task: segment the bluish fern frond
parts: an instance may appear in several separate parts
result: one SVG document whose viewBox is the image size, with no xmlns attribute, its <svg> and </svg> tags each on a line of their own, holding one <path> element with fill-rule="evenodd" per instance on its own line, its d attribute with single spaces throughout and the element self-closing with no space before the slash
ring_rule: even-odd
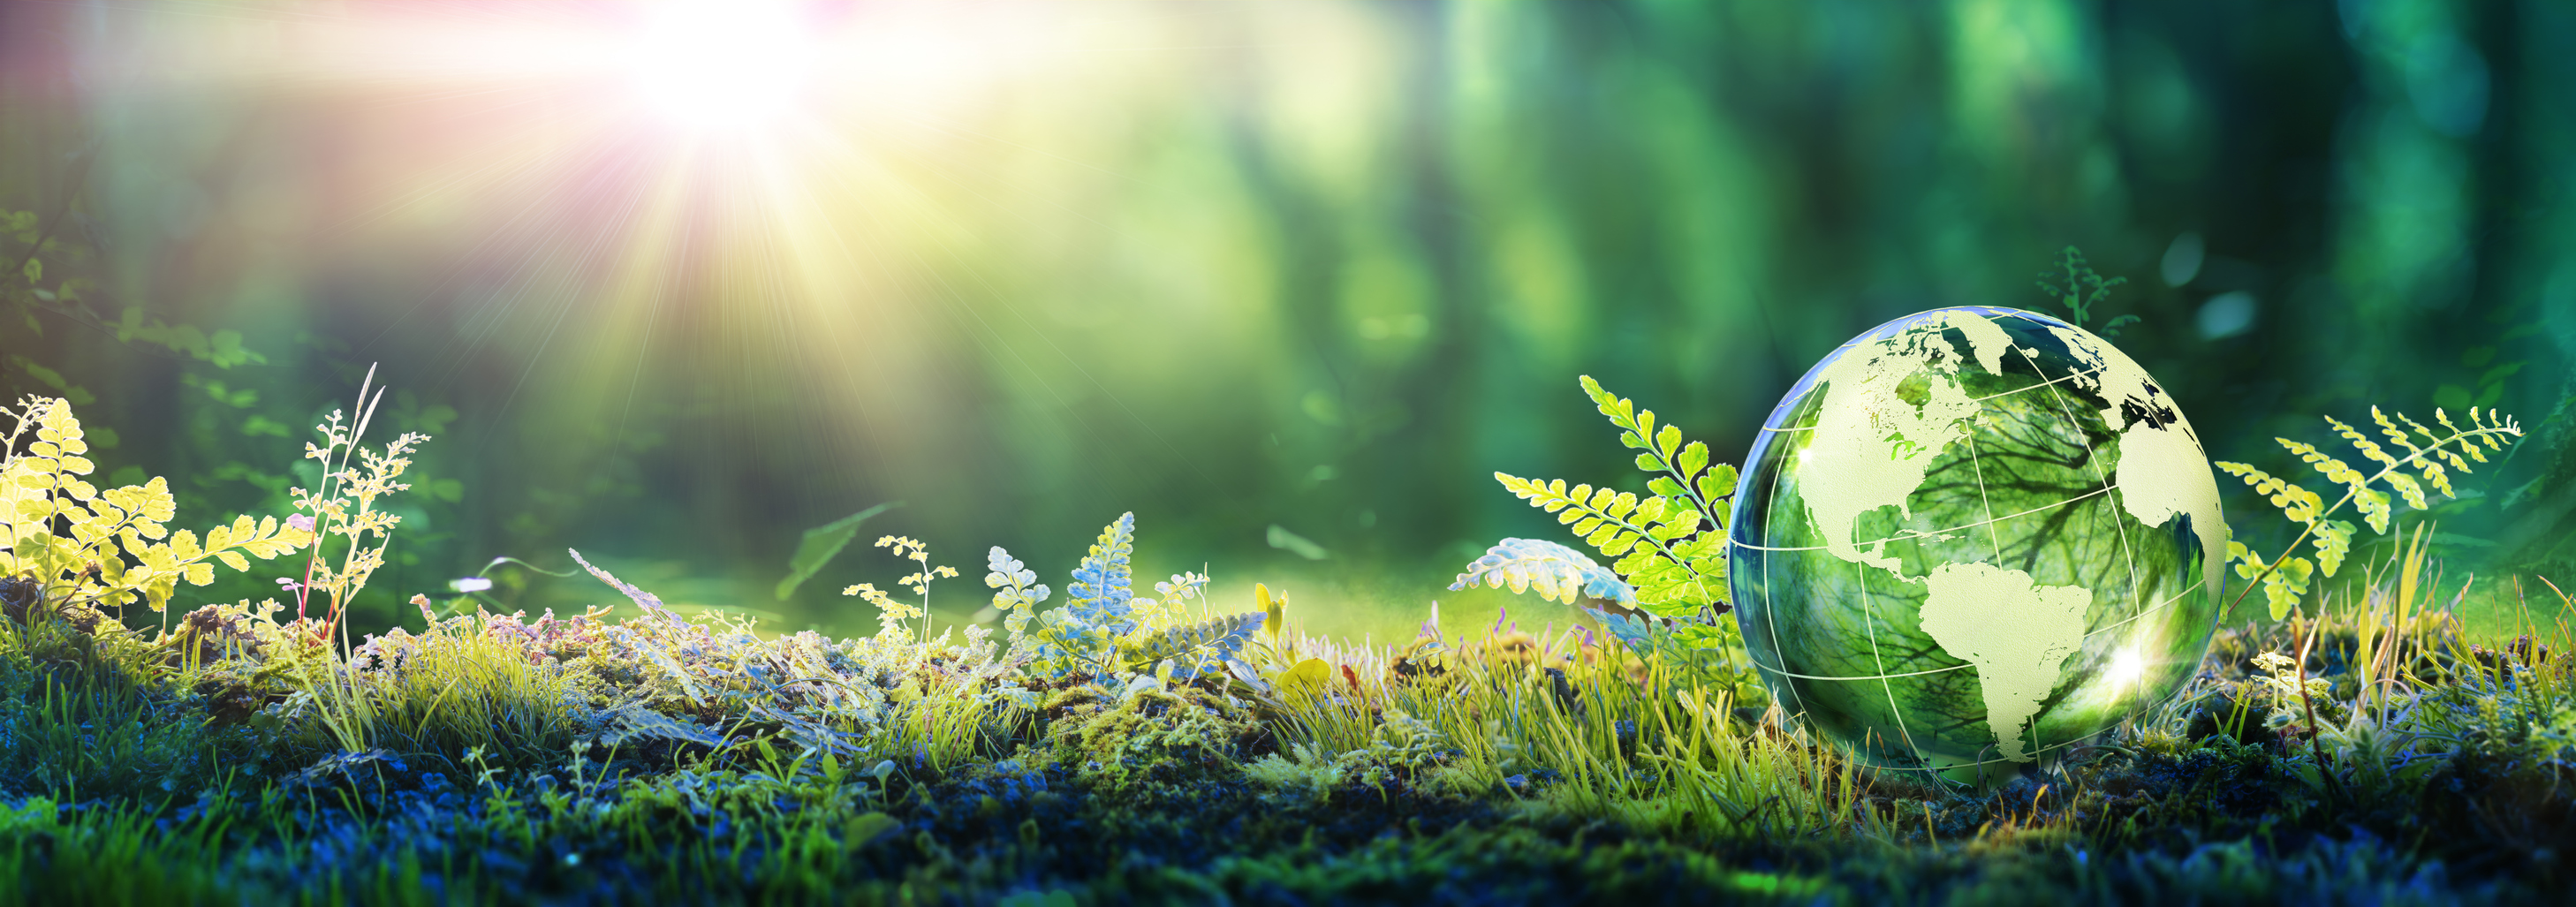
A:
<svg viewBox="0 0 2576 907">
<path fill-rule="evenodd" d="M 1129 662 L 1147 664 L 1167 660 L 1174 662 L 1172 677 L 1187 679 L 1209 671 L 1222 671 L 1225 663 L 1236 658 L 1244 644 L 1263 626 L 1266 615 L 1260 611 L 1220 616 L 1192 626 L 1170 628 L 1159 633 L 1149 634 L 1129 646 Z"/>
<path fill-rule="evenodd" d="M 1074 581 L 1068 588 L 1071 617 L 1084 626 L 1104 629 L 1116 636 L 1133 631 L 1132 622 L 1128 620 L 1129 603 L 1133 596 L 1130 563 L 1133 545 L 1134 515 L 1129 511 L 1107 526 L 1072 575 Z"/>
<path fill-rule="evenodd" d="M 1613 572 L 1581 552 L 1561 544 L 1542 540 L 1507 538 L 1500 541 L 1458 575 L 1450 590 L 1455 591 L 1480 586 L 1507 588 L 1516 593 L 1535 588 L 1543 598 L 1575 605 L 1578 595 L 1612 601 L 1633 608 L 1637 602 L 1636 590 Z"/>
</svg>

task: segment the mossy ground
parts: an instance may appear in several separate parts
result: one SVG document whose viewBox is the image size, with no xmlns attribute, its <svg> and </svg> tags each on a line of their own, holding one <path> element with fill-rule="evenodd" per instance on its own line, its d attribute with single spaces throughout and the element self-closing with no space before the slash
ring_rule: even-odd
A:
<svg viewBox="0 0 2576 907">
<path fill-rule="evenodd" d="M 2222 636 L 2203 679 L 2168 709 L 2043 772 L 1983 793 L 1860 773 L 1756 713 L 1701 701 L 1689 675 L 1504 638 L 1461 642 L 1434 663 L 1285 638 L 1256 648 L 1256 661 L 1321 655 L 1354 669 L 1325 688 L 1250 692 L 1240 682 L 985 676 L 957 652 L 708 632 L 696 657 L 752 674 L 778 650 L 797 648 L 881 700 L 876 719 L 835 724 L 830 704 L 711 690 L 722 676 L 693 661 L 694 693 L 643 669 L 598 626 L 533 633 L 512 619 L 461 622 L 361 655 L 362 671 L 344 673 L 327 645 L 252 627 L 217 657 L 224 614 L 209 611 L 156 643 L 101 623 L 10 621 L 0 653 L 0 899 L 26 903 L 544 902 L 1261 903 L 2021 903 L 2077 900 L 2350 903 L 2555 901 L 2576 881 L 2576 700 L 2564 640 L 2475 648 L 2434 631 L 2398 654 L 2438 680 L 2379 706 L 2337 704 L 2350 629 L 2306 624 Z M 2303 638 L 2322 703 L 2345 722 L 2311 735 L 2302 702 L 2273 693 L 2252 658 Z M 325 689 L 347 676 L 369 696 L 367 748 L 341 746 Z M 846 759 L 798 720 L 842 730 L 869 755 Z"/>
</svg>

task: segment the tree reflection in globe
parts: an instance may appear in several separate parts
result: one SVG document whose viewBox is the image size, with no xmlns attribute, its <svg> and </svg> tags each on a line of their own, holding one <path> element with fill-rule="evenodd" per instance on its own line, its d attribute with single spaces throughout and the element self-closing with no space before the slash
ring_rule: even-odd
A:
<svg viewBox="0 0 2576 907">
<path fill-rule="evenodd" d="M 1842 346 L 1810 370 L 1775 408 L 1750 453 L 1733 512 L 1731 583 L 1745 645 L 1773 698 L 1814 730 L 1878 768 L 1930 770 L 1962 782 L 2011 775 L 2170 697 L 2199 668 L 2221 598 L 2226 532 L 2215 479 L 2189 422 L 2142 368 L 2101 338 L 2047 315 L 2005 308 L 1961 306 L 1897 318 Z"/>
</svg>

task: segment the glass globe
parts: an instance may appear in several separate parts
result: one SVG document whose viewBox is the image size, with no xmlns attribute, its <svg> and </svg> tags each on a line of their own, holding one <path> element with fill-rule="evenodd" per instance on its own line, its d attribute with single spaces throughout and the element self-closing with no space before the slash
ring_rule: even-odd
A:
<svg viewBox="0 0 2576 907">
<path fill-rule="evenodd" d="M 2199 668 L 2222 600 L 2225 531 L 2216 480 L 2188 420 L 2144 370 L 2103 339 L 2048 315 L 1997 307 L 1958 307 L 1905 316 L 1868 331 L 1821 360 L 1783 397 L 1751 450 L 1732 512 L 1730 581 L 1744 642 L 1761 677 L 1779 705 L 1868 765 L 1977 782 L 2017 773 L 2171 697 Z"/>
</svg>

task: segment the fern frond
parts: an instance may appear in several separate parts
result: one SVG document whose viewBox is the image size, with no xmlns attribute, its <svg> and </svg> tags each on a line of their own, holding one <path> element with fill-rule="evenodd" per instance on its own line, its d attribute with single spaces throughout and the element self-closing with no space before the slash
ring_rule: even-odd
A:
<svg viewBox="0 0 2576 907">
<path fill-rule="evenodd" d="M 1236 657 L 1242 647 L 1265 623 L 1266 615 L 1261 611 L 1218 616 L 1195 625 L 1169 628 L 1158 633 L 1145 633 L 1125 646 L 1124 658 L 1130 664 L 1149 664 L 1168 660 L 1173 663 L 1172 676 L 1187 679 L 1207 671 L 1220 669 L 1223 663 Z"/>
<path fill-rule="evenodd" d="M 1497 481 L 1532 505 L 1554 514 L 1605 555 L 1619 559 L 1610 567 L 1635 587 L 1637 606 L 1665 616 L 1684 616 L 1711 604 L 1723 609 L 1725 535 L 1701 532 L 1701 511 L 1663 496 L 1645 498 L 1588 485 L 1567 486 L 1563 479 L 1544 483 L 1496 472 Z"/>
<path fill-rule="evenodd" d="M 1466 568 L 1449 588 L 1454 591 L 1481 586 L 1511 589 L 1516 594 L 1535 587 L 1543 598 L 1576 605 L 1579 595 L 1613 601 L 1632 607 L 1638 602 L 1636 590 L 1598 562 L 1576 550 L 1557 543 L 1540 540 L 1505 538 Z"/>
<path fill-rule="evenodd" d="M 1635 462 L 1640 469 L 1655 474 L 1648 482 L 1649 497 L 1581 484 L 1569 491 L 1561 480 L 1545 484 L 1497 473 L 1497 480 L 1529 503 L 1554 514 L 1605 556 L 1616 559 L 1610 568 L 1632 588 L 1637 605 L 1667 616 L 1685 616 L 1707 606 L 1725 612 L 1725 538 L 1738 477 L 1735 467 L 1711 463 L 1707 445 L 1686 439 L 1677 425 L 1659 424 L 1653 411 L 1639 409 L 1632 400 L 1611 394 L 1589 375 L 1579 377 L 1580 386 L 1619 431 L 1622 445 L 1640 451 Z"/>
<path fill-rule="evenodd" d="M 203 535 L 184 530 L 172 534 L 165 524 L 175 516 L 175 500 L 165 480 L 155 477 L 141 485 L 101 489 L 78 477 L 94 472 L 82 427 L 65 399 L 28 397 L 15 409 L 0 410 L 18 421 L 7 440 L 5 460 L 0 460 L 0 573 L 33 576 L 53 602 L 119 606 L 140 601 L 156 611 L 164 609 L 181 581 L 200 586 L 213 583 L 215 561 L 237 570 L 249 570 L 249 558 L 270 559 L 309 544 L 314 536 L 303 526 L 244 515 Z M 16 445 L 32 427 L 34 436 L 22 453 Z"/>
<path fill-rule="evenodd" d="M 1130 511 L 1106 527 L 1072 575 L 1074 582 L 1067 589 L 1071 616 L 1084 625 L 1102 628 L 1114 635 L 1123 635 L 1134 628 L 1128 618 L 1129 603 L 1133 596 L 1130 563 L 1133 547 L 1134 515 Z"/>
<path fill-rule="evenodd" d="M 2470 461 L 2485 462 L 2485 450 L 2503 450 L 2507 438 L 2520 438 L 2524 432 L 2514 420 L 2493 410 L 2470 409 L 2470 428 L 2462 429 L 2437 407 L 2435 420 L 2448 434 L 2440 433 L 2401 413 L 2392 418 L 2374 405 L 2371 420 L 2402 455 L 2378 443 L 2355 427 L 2330 416 L 2324 418 L 2363 458 L 2380 466 L 2368 475 L 2309 444 L 2278 437 L 2276 441 L 2346 492 L 2330 506 L 2319 495 L 2243 463 L 2217 462 L 2216 467 L 2243 480 L 2303 529 L 2281 556 L 2268 562 L 2239 543 L 2231 542 L 2230 553 L 2240 576 L 2250 580 L 2260 578 L 2276 619 L 2285 615 L 2304 593 L 2312 570 L 2332 577 L 2348 555 L 2355 526 L 2328 518 L 2350 503 L 2375 533 L 2386 535 L 2394 521 L 2394 499 L 2401 499 L 2414 510 L 2430 509 L 2434 500 L 2425 487 L 2445 498 L 2457 497 L 2449 472 L 2471 473 Z M 2292 555 L 2300 543 L 2314 537 L 2319 558 L 2315 564 Z"/>
<path fill-rule="evenodd" d="M 2059 278 L 2056 273 L 2042 272 L 2037 285 L 2043 292 L 2066 308 L 2074 325 L 2081 329 L 2092 316 L 2092 307 L 2108 298 L 2111 288 L 2127 283 L 2125 277 L 2106 278 L 2094 271 L 2078 248 L 2071 245 L 2062 250 L 2058 265 L 2063 274 L 2064 286 L 2055 283 Z M 2106 330 L 2140 320 L 2133 316 L 2123 316 L 2104 326 Z"/>
<path fill-rule="evenodd" d="M 1589 375 L 1579 376 L 1579 382 L 1598 410 L 1622 431 L 1621 444 L 1641 451 L 1635 462 L 1640 470 L 1659 474 L 1649 482 L 1649 490 L 1656 495 L 1687 503 L 1699 511 L 1720 532 L 1726 531 L 1731 509 L 1720 505 L 1733 497 L 1738 479 L 1735 467 L 1723 463 L 1711 467 L 1708 447 L 1699 441 L 1685 442 L 1679 427 L 1665 423 L 1659 430 L 1652 410 L 1638 410 L 1631 400 L 1611 394 Z"/>
</svg>

